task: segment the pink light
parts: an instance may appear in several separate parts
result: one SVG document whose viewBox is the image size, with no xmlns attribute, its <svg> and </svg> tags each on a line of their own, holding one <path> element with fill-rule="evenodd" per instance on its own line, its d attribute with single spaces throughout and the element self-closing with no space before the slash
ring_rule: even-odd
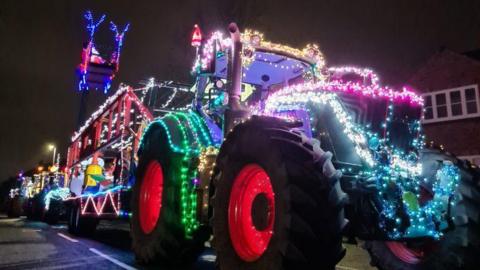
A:
<svg viewBox="0 0 480 270">
<path fill-rule="evenodd" d="M 371 84 L 374 85 L 379 85 L 379 78 L 377 74 L 372 70 L 367 68 L 362 68 L 351 66 L 347 66 L 343 67 L 331 67 L 327 70 L 332 73 L 333 73 L 332 76 L 335 77 L 339 75 L 341 76 L 347 74 L 352 73 L 360 76 L 364 78 L 368 78 L 369 79 Z"/>
<path fill-rule="evenodd" d="M 213 60 L 213 55 L 216 45 L 218 50 L 223 50 L 231 45 L 231 39 L 229 38 L 223 38 L 223 34 L 219 31 L 217 31 L 212 33 L 211 37 L 205 42 L 202 51 L 202 55 L 200 60 L 199 58 L 200 67 L 205 70 L 208 66 Z M 197 66 L 198 63 L 197 60 L 192 68 L 193 73 L 194 72 Z M 192 45 L 193 47 L 193 42 Z"/>
<path fill-rule="evenodd" d="M 82 207 L 82 215 L 84 215 L 85 214 L 90 201 L 95 211 L 96 215 L 100 215 L 102 214 L 108 198 L 110 198 L 110 201 L 116 215 L 119 215 L 120 210 L 120 203 L 118 200 L 118 206 L 114 201 L 113 196 L 111 192 L 107 192 L 100 207 L 100 209 L 98 209 L 93 196 L 89 195 L 86 201 L 86 202 Z"/>
<path fill-rule="evenodd" d="M 413 105 L 418 106 L 423 106 L 423 98 L 404 87 L 401 92 L 393 90 L 392 88 L 386 87 L 382 87 L 378 85 L 365 85 L 355 82 L 344 82 L 335 80 L 337 81 L 325 82 L 309 82 L 286 87 L 272 94 L 268 99 L 274 99 L 278 96 L 293 94 L 301 94 L 307 92 L 312 92 L 327 91 L 334 92 L 355 93 L 359 95 L 377 98 L 383 98 L 388 99 L 394 102 L 408 102 Z"/>
</svg>

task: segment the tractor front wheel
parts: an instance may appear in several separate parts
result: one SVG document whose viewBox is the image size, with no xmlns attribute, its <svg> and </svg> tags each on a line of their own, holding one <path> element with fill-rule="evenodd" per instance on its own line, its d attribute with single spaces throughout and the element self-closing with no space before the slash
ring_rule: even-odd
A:
<svg viewBox="0 0 480 270">
<path fill-rule="evenodd" d="M 478 269 L 480 262 L 480 231 L 479 225 L 480 219 L 480 169 L 472 167 L 469 163 L 458 159 L 449 153 L 434 149 L 426 149 L 421 152 L 421 159 L 426 180 L 435 175 L 437 167 L 444 159 L 453 162 L 460 170 L 460 179 L 455 194 L 455 204 L 450 210 L 454 226 L 452 230 L 446 231 L 444 236 L 439 242 L 428 241 L 421 243 L 388 242 L 382 241 L 366 241 L 365 246 L 371 257 L 371 264 L 383 270 L 421 270 L 425 269 L 454 270 L 469 270 Z"/>
<path fill-rule="evenodd" d="M 338 180 L 340 175 L 334 168 L 330 160 L 331 154 L 320 149 L 319 145 L 313 145 L 311 141 L 292 129 L 294 125 L 279 119 L 268 117 L 252 117 L 252 119 L 235 127 L 223 144 L 217 159 L 214 180 L 214 194 L 212 198 L 213 214 L 212 222 L 214 235 L 213 244 L 217 254 L 217 264 L 222 269 L 334 269 L 336 264 L 344 255 L 341 232 L 346 223 L 343 214 L 343 207 L 346 197 L 340 188 Z"/>
</svg>

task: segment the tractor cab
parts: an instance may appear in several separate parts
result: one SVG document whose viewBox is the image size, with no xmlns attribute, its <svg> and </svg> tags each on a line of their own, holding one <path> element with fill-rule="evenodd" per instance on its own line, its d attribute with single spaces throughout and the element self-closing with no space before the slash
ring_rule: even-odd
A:
<svg viewBox="0 0 480 270">
<path fill-rule="evenodd" d="M 202 113 L 204 112 L 221 127 L 224 121 L 225 109 L 232 106 L 228 100 L 229 96 L 227 88 L 235 87 L 239 102 L 246 107 L 253 107 L 255 111 L 262 110 L 267 96 L 282 88 L 300 83 L 321 81 L 325 79 L 324 59 L 317 45 L 309 44 L 302 50 L 264 40 L 263 34 L 257 31 L 247 30 L 243 33 L 239 33 L 237 28 L 237 32 L 231 32 L 231 37 L 224 38 L 221 32 L 214 32 L 205 43 L 191 41 L 193 46 L 197 47 L 197 55 L 193 70 L 197 77 L 197 91 L 196 106 Z M 235 55 L 233 43 L 238 43 L 241 66 L 237 67 L 231 66 Z M 194 33 L 194 38 L 201 38 L 197 29 Z M 238 35 L 238 42 L 235 41 L 235 35 Z"/>
</svg>

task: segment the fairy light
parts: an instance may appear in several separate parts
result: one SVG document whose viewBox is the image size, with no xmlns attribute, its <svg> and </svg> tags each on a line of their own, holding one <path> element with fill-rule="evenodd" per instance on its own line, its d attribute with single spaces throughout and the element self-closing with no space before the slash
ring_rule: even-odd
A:
<svg viewBox="0 0 480 270">
<path fill-rule="evenodd" d="M 250 65 L 257 57 L 256 51 L 260 49 L 264 52 L 269 52 L 285 54 L 305 61 L 312 65 L 314 76 L 318 79 L 325 80 L 325 76 L 323 70 L 325 66 L 325 61 L 323 55 L 319 49 L 318 45 L 313 44 L 309 44 L 303 49 L 298 49 L 285 45 L 275 43 L 265 40 L 262 33 L 247 28 L 244 33 L 241 34 L 241 41 L 243 44 L 243 51 L 242 64 L 247 71 Z M 217 56 L 225 53 L 227 49 L 231 46 L 231 38 L 224 38 L 222 33 L 218 31 L 212 33 L 211 37 L 204 44 L 201 56 L 195 62 L 192 68 L 192 72 L 199 72 L 208 68 L 208 67 Z M 291 69 L 296 67 L 270 63 L 273 66 L 282 69 Z M 216 51 L 218 55 L 215 55 Z"/>
<path fill-rule="evenodd" d="M 128 30 L 130 25 L 129 23 L 126 24 L 123 30 L 119 31 L 117 26 L 114 22 L 110 22 L 110 28 L 115 34 L 116 49 L 113 54 L 111 62 L 116 64 L 116 68 L 118 72 L 118 70 L 120 59 L 120 52 L 123 45 L 123 42 L 125 34 Z"/>
<path fill-rule="evenodd" d="M 306 93 L 320 91 L 324 92 L 326 91 L 331 92 L 353 94 L 375 98 L 381 98 L 396 102 L 408 102 L 413 105 L 418 106 L 423 106 L 423 98 L 407 88 L 402 88 L 402 91 L 396 91 L 388 87 L 382 87 L 378 85 L 366 85 L 356 82 L 348 82 L 336 81 L 324 82 L 308 82 L 286 87 L 279 90 L 271 95 L 268 100 L 274 99 L 278 96 L 285 96 L 292 95 L 289 99 L 295 99 L 300 97 Z"/>
<path fill-rule="evenodd" d="M 266 99 L 264 112 L 255 107 L 254 113 L 271 115 L 279 117 L 296 118 L 293 114 L 287 113 L 295 111 L 306 111 L 310 116 L 310 121 L 314 120 L 315 116 L 311 109 L 317 106 L 329 107 L 333 112 L 343 131 L 352 143 L 356 153 L 367 166 L 357 172 L 355 178 L 367 178 L 376 181 L 378 208 L 380 212 L 380 227 L 390 239 L 398 239 L 411 237 L 428 236 L 437 239 L 442 236 L 440 224 L 445 223 L 448 206 L 452 201 L 453 194 L 459 179 L 458 168 L 450 164 L 443 165 L 437 172 L 433 185 L 435 197 L 422 207 L 419 203 L 420 195 L 420 184 L 425 180 L 422 176 L 422 165 L 417 155 L 413 152 L 405 153 L 401 150 L 394 147 L 391 141 L 390 126 L 394 116 L 394 105 L 407 102 L 412 106 L 422 106 L 423 100 L 411 90 L 404 88 L 399 92 L 387 87 L 380 86 L 378 77 L 370 70 L 350 67 L 329 69 L 332 74 L 336 74 L 337 78 L 333 77 L 329 82 L 312 82 L 286 87 L 272 94 Z M 383 125 L 383 136 L 371 131 L 368 126 L 364 127 L 355 122 L 344 107 L 338 95 L 340 93 L 357 94 L 371 98 L 386 99 L 389 103 Z M 413 132 L 413 138 L 410 146 L 416 150 L 422 149 L 424 145 L 419 120 L 411 120 L 411 125 Z M 343 81 L 337 75 L 353 73 L 370 80 L 370 83 Z M 350 169 L 345 173 L 354 174 Z"/>
<path fill-rule="evenodd" d="M 44 198 L 45 210 L 49 210 L 51 200 L 66 200 L 70 195 L 70 189 L 68 188 L 58 188 L 56 189 L 50 190 L 45 196 Z"/>
<path fill-rule="evenodd" d="M 344 66 L 340 67 L 329 67 L 328 70 L 331 74 L 332 77 L 341 76 L 347 74 L 352 74 L 352 73 L 360 76 L 365 79 L 369 79 L 371 84 L 374 85 L 378 85 L 379 83 L 379 78 L 377 74 L 372 70 L 367 68 L 362 68 L 351 66 Z"/>
<path fill-rule="evenodd" d="M 104 209 L 107 203 L 107 201 L 109 201 L 114 211 L 115 215 L 119 216 L 120 210 L 120 204 L 119 206 L 120 200 L 120 193 L 114 193 L 110 191 L 108 191 L 102 201 L 100 208 L 98 208 L 96 203 L 94 199 L 97 197 L 90 195 L 88 196 L 84 205 L 83 206 L 81 213 L 83 215 L 87 214 L 87 210 L 89 205 L 93 205 L 94 213 L 98 216 L 105 214 Z M 117 202 L 113 199 L 113 195 L 117 195 Z"/>
<path fill-rule="evenodd" d="M 120 192 L 123 190 L 127 190 L 131 188 L 129 187 L 121 186 L 117 186 L 110 189 L 104 191 L 100 191 L 96 193 L 92 193 L 84 194 L 77 196 L 68 196 L 62 199 L 65 201 L 76 200 L 80 200 L 81 204 L 81 214 L 83 215 L 88 214 L 87 209 L 91 204 L 97 217 L 98 216 L 105 214 L 104 211 L 107 201 L 109 201 L 114 211 L 114 215 L 120 215 L 121 208 L 120 201 Z M 99 208 L 97 204 L 96 200 L 102 202 Z M 101 201 L 97 198 L 103 198 Z M 116 199 L 113 198 L 116 197 Z"/>
<path fill-rule="evenodd" d="M 144 141 L 151 128 L 160 128 L 164 130 L 169 148 L 172 152 L 182 154 L 179 166 L 180 180 L 180 205 L 181 219 L 180 221 L 184 228 L 187 237 L 191 237 L 192 233 L 199 227 L 199 223 L 197 215 L 197 189 L 200 184 L 200 180 L 198 178 L 198 174 L 204 163 L 202 156 L 205 151 L 212 154 L 213 142 L 207 126 L 201 117 L 191 110 L 186 112 L 175 112 L 169 113 L 162 117 L 156 119 L 149 124 L 145 130 L 140 142 L 140 148 L 143 148 Z M 179 136 L 175 142 L 172 136 L 172 129 L 177 129 Z"/>
<path fill-rule="evenodd" d="M 115 44 L 115 48 L 111 56 L 110 60 L 106 61 L 99 56 L 95 46 L 94 37 L 96 31 L 105 19 L 105 15 L 102 15 L 96 23 L 91 11 L 87 11 L 84 16 L 87 21 L 87 25 L 86 27 L 89 34 L 89 39 L 87 47 L 82 50 L 82 61 L 78 68 L 79 74 L 79 91 L 85 91 L 89 90 L 88 75 L 88 70 L 91 63 L 99 64 L 111 71 L 112 67 L 115 70 L 109 75 L 104 75 L 102 79 L 103 83 L 103 90 L 106 95 L 111 86 L 111 82 L 115 76 L 115 72 L 118 72 L 120 59 L 120 54 L 125 34 L 128 30 L 129 24 L 126 25 L 122 31 L 119 31 L 116 25 L 112 22 L 110 22 L 110 29 L 114 32 Z"/>
</svg>

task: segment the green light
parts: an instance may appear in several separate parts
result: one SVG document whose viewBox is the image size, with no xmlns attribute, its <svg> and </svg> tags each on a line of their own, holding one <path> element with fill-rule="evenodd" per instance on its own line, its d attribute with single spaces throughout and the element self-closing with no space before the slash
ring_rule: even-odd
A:
<svg viewBox="0 0 480 270">
<path fill-rule="evenodd" d="M 212 139 L 205 121 L 194 112 L 190 111 L 186 112 L 176 112 L 170 113 L 161 118 L 157 119 L 151 123 L 146 129 L 140 143 L 142 148 L 145 136 L 152 127 L 159 126 L 164 130 L 168 141 L 169 147 L 172 152 L 182 154 L 183 156 L 175 167 L 179 167 L 180 177 L 180 207 L 181 219 L 180 221 L 184 228 L 187 237 L 191 237 L 191 235 L 199 226 L 199 222 L 197 216 L 197 200 L 198 195 L 192 182 L 197 176 L 197 171 L 198 157 L 202 150 L 213 145 Z M 174 142 L 172 136 L 172 128 L 176 129 L 180 133 L 180 137 L 177 142 Z"/>
</svg>

